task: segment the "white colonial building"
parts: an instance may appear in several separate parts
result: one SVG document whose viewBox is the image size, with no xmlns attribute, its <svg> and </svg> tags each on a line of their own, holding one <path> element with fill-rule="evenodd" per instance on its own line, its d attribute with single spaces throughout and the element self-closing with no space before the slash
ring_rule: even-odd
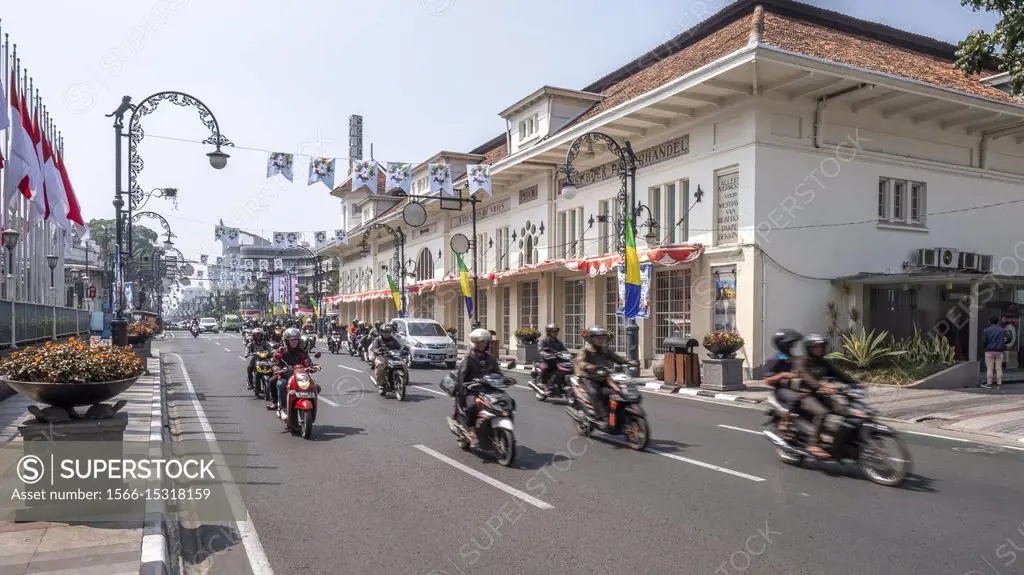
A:
<svg viewBox="0 0 1024 575">
<path fill-rule="evenodd" d="M 566 151 L 577 136 L 596 130 L 632 145 L 639 162 L 636 181 L 638 245 L 643 260 L 653 263 L 649 319 L 640 320 L 641 358 L 648 363 L 664 351 L 663 341 L 677 329 L 698 339 L 712 330 L 736 329 L 747 343 L 740 353 L 754 374 L 770 351 L 770 336 L 783 326 L 823 333 L 854 320 L 904 336 L 916 325 L 948 336 L 965 360 L 976 360 L 979 312 L 985 324 L 990 308 L 1014 316 L 1024 254 L 1017 229 L 1024 216 L 1024 106 L 998 88 L 1004 77 L 967 78 L 953 68 L 954 46 L 787 0 L 740 0 L 676 38 L 579 91 L 544 87 L 502 111 L 507 132 L 467 154 L 442 152 L 429 162 L 449 162 L 458 177 L 469 163 L 492 164 L 494 196 L 479 199 L 477 225 L 480 323 L 497 333 L 504 349 L 516 349 L 515 329 L 559 322 L 570 345 L 580 345 L 579 331 L 589 324 L 605 324 L 620 334 L 615 344 L 625 347 L 624 322 L 616 317 L 618 232 L 620 182 L 612 155 L 599 145 L 581 151 L 576 160 L 578 193 L 570 200 L 560 195 Z M 426 226 L 411 227 L 402 220 L 404 198 L 350 191 L 348 181 L 333 192 L 342 199 L 349 244 L 327 247 L 322 254 L 341 258 L 341 293 L 332 298 L 343 318 L 384 319 L 395 315 L 384 274 L 397 269 L 394 237 L 380 227 L 369 232 L 367 256 L 359 248 L 372 224 L 384 223 L 404 232 L 411 314 L 431 317 L 469 332 L 449 238 L 458 233 L 472 236 L 469 205 L 456 212 L 429 201 Z M 425 163 L 414 172 L 414 193 L 426 190 Z M 838 318 L 825 314 L 831 303 Z M 970 301 L 972 289 L 985 293 Z M 658 228 L 644 225 L 651 215 Z"/>
</svg>

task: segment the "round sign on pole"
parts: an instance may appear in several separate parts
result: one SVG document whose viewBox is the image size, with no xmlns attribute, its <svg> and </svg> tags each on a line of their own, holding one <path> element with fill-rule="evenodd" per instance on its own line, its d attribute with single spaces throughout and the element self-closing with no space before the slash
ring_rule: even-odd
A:
<svg viewBox="0 0 1024 575">
<path fill-rule="evenodd" d="M 190 264 L 186 264 L 182 267 L 182 271 L 184 275 L 189 276 L 193 275 L 194 271 L 194 267 Z"/>
<path fill-rule="evenodd" d="M 413 228 L 417 228 L 422 226 L 426 223 L 427 215 L 425 207 L 421 204 L 417 202 L 409 202 L 403 209 L 403 218 L 406 224 Z"/>
<path fill-rule="evenodd" d="M 461 255 L 467 253 L 469 250 L 469 239 L 463 233 L 459 233 L 452 236 L 450 240 L 450 247 L 457 253 Z"/>
</svg>

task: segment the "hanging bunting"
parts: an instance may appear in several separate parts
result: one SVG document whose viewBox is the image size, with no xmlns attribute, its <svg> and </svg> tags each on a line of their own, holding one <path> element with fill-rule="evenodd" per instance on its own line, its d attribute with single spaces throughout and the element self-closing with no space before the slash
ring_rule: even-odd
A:
<svg viewBox="0 0 1024 575">
<path fill-rule="evenodd" d="M 285 233 L 283 232 L 273 232 L 273 236 L 272 236 L 274 247 L 284 247 Z"/>
<path fill-rule="evenodd" d="M 450 197 L 454 195 L 450 165 L 445 164 L 428 164 L 430 193 L 433 194 L 440 193 L 441 195 Z"/>
<path fill-rule="evenodd" d="M 348 245 L 349 243 L 345 230 L 341 229 L 336 229 L 334 232 L 334 237 L 335 241 L 341 244 Z"/>
<path fill-rule="evenodd" d="M 221 225 L 217 225 L 215 228 L 215 241 L 221 241 L 223 246 L 226 247 L 237 245 L 239 237 L 240 231 L 239 229 Z"/>
<path fill-rule="evenodd" d="M 287 232 L 285 238 L 285 246 L 290 248 L 297 247 L 299 244 L 301 234 L 297 232 Z"/>
<path fill-rule="evenodd" d="M 203 255 L 200 256 L 200 262 L 201 264 L 206 265 L 208 262 L 208 255 L 203 254 Z"/>
<path fill-rule="evenodd" d="M 491 174 L 490 175 L 491 166 L 486 164 L 471 164 L 467 166 L 467 172 L 469 187 L 469 194 L 471 195 L 478 191 L 483 190 L 489 195 L 492 195 Z"/>
<path fill-rule="evenodd" d="M 320 249 L 323 245 L 327 243 L 327 235 L 326 231 L 318 231 L 314 233 L 314 243 L 315 249 Z"/>
<path fill-rule="evenodd" d="M 355 192 L 366 186 L 370 194 L 377 194 L 377 180 L 378 166 L 374 160 L 366 161 L 354 161 L 352 169 L 352 176 L 351 191 Z"/>
<path fill-rule="evenodd" d="M 254 260 L 250 258 L 248 258 L 244 260 L 245 269 L 248 270 L 253 270 L 254 268 Z"/>
<path fill-rule="evenodd" d="M 220 266 L 223 262 L 223 257 L 221 256 L 217 256 L 215 262 L 216 260 L 216 265 Z"/>
<path fill-rule="evenodd" d="M 335 185 L 335 167 L 336 163 L 333 158 L 319 158 L 313 157 L 310 162 L 309 169 L 308 187 L 318 182 L 322 182 L 327 186 L 329 190 L 333 190 Z"/>
<path fill-rule="evenodd" d="M 279 271 L 283 270 L 283 259 L 281 258 L 275 258 L 273 263 L 274 265 L 274 269 L 275 271 Z"/>
<path fill-rule="evenodd" d="M 269 155 L 267 166 L 267 179 L 279 174 L 284 176 L 288 181 L 293 182 L 293 165 L 294 157 L 291 153 L 274 152 Z"/>
<path fill-rule="evenodd" d="M 269 269 L 269 261 L 266 259 L 260 259 L 259 262 L 259 270 L 262 271 L 268 271 Z"/>
<path fill-rule="evenodd" d="M 236 270 L 240 265 L 240 260 L 238 256 L 232 256 L 231 260 L 230 261 L 230 267 L 232 270 Z"/>
<path fill-rule="evenodd" d="M 388 162 L 386 165 L 386 188 L 385 192 L 389 192 L 393 190 L 399 189 L 407 196 L 410 192 L 412 167 L 409 163 Z"/>
</svg>

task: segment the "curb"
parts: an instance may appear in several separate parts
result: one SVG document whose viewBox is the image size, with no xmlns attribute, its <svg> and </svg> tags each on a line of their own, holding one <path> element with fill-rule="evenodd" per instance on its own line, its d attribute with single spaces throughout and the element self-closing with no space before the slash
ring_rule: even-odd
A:
<svg viewBox="0 0 1024 575">
<path fill-rule="evenodd" d="M 670 384 L 666 384 L 655 382 L 645 382 L 645 389 L 653 391 L 663 391 L 669 393 L 677 393 L 681 395 L 705 397 L 725 401 L 753 404 L 763 403 L 763 400 L 753 399 L 726 393 L 721 393 L 709 390 L 686 388 Z"/>
<path fill-rule="evenodd" d="M 168 575 L 173 572 L 170 567 L 169 535 L 170 515 L 164 501 L 150 499 L 146 504 L 142 543 L 142 549 L 139 572 L 140 575 Z M 170 442 L 169 419 L 164 394 L 164 376 L 162 359 L 158 354 L 156 362 L 158 382 L 157 387 L 154 391 L 151 414 L 155 417 L 159 414 L 159 424 L 151 420 L 150 437 L 150 456 L 163 457 L 163 445 Z M 163 488 L 162 480 L 151 480 L 148 488 Z"/>
</svg>

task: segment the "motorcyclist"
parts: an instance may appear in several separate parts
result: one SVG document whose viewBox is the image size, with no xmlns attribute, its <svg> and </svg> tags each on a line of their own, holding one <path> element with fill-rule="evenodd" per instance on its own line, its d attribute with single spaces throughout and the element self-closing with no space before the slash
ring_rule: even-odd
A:
<svg viewBox="0 0 1024 575">
<path fill-rule="evenodd" d="M 475 428 L 477 410 L 474 391 L 469 388 L 469 384 L 475 380 L 489 374 L 494 373 L 500 374 L 501 370 L 496 358 L 488 352 L 492 335 L 487 329 L 479 328 L 472 331 L 469 336 L 471 345 L 469 352 L 467 353 L 457 371 L 455 396 L 456 396 L 454 419 L 463 423 L 468 431 L 471 445 L 475 447 L 478 443 Z"/>
<path fill-rule="evenodd" d="M 610 390 L 610 380 L 607 375 L 595 373 L 598 369 L 608 370 L 615 365 L 630 365 L 635 366 L 639 363 L 622 357 L 608 347 L 609 332 L 601 326 L 593 326 L 587 330 L 585 337 L 587 344 L 578 354 L 575 361 L 575 374 L 582 379 L 586 387 L 596 419 L 602 427 L 607 426 L 607 401 Z"/>
<path fill-rule="evenodd" d="M 789 428 L 792 412 L 800 401 L 800 394 L 791 387 L 791 382 L 797 379 L 794 366 L 793 349 L 804 337 L 794 330 L 786 328 L 777 332 L 773 337 L 773 343 L 777 351 L 767 364 L 764 375 L 766 384 L 774 388 L 774 395 L 777 401 L 787 410 L 783 415 L 779 427 L 780 431 L 786 432 Z"/>
<path fill-rule="evenodd" d="M 259 352 L 270 351 L 271 347 L 264 337 L 264 332 L 261 327 L 255 327 L 250 334 L 250 340 L 247 347 L 247 354 L 249 361 L 247 369 L 248 389 L 253 389 L 257 358 L 255 354 Z"/>
<path fill-rule="evenodd" d="M 309 354 L 301 347 L 301 333 L 298 328 L 290 327 L 283 333 L 284 347 L 276 352 L 273 359 L 276 364 L 285 369 L 276 374 L 273 380 L 277 387 L 277 394 L 276 401 L 266 408 L 272 411 L 277 409 L 282 420 L 286 419 L 288 415 L 284 412 L 286 404 L 287 384 L 292 375 L 294 368 L 298 366 L 309 367 L 312 363 Z"/>
<path fill-rule="evenodd" d="M 540 376 L 541 382 L 546 392 L 549 391 L 549 381 L 551 376 L 557 368 L 557 355 L 568 351 L 566 347 L 558 337 L 560 330 L 559 326 L 554 323 L 549 323 L 545 328 L 545 337 L 540 340 L 539 345 L 539 351 L 543 364 Z"/>
<path fill-rule="evenodd" d="M 360 321 L 357 319 L 353 319 L 350 326 L 348 330 L 350 337 L 355 335 L 359 329 Z"/>
<path fill-rule="evenodd" d="M 828 377 L 849 384 L 855 384 L 855 381 L 839 369 L 825 357 L 826 340 L 819 334 L 810 334 L 803 339 L 806 355 L 797 359 L 795 363 L 795 372 L 799 379 L 799 387 L 801 394 L 799 405 L 800 411 L 810 417 L 813 428 L 813 434 L 810 439 L 808 452 L 819 458 L 827 458 L 828 454 L 820 447 L 821 433 L 826 418 L 830 412 L 832 403 L 827 397 L 835 393 L 835 387 L 822 381 Z"/>
<path fill-rule="evenodd" d="M 403 349 L 403 345 L 394 336 L 394 328 L 389 324 L 385 324 L 379 328 L 379 337 L 370 345 L 370 350 L 374 356 L 374 371 L 376 380 L 378 385 L 382 384 L 386 375 L 386 362 L 383 356 L 389 351 Z"/>
</svg>

